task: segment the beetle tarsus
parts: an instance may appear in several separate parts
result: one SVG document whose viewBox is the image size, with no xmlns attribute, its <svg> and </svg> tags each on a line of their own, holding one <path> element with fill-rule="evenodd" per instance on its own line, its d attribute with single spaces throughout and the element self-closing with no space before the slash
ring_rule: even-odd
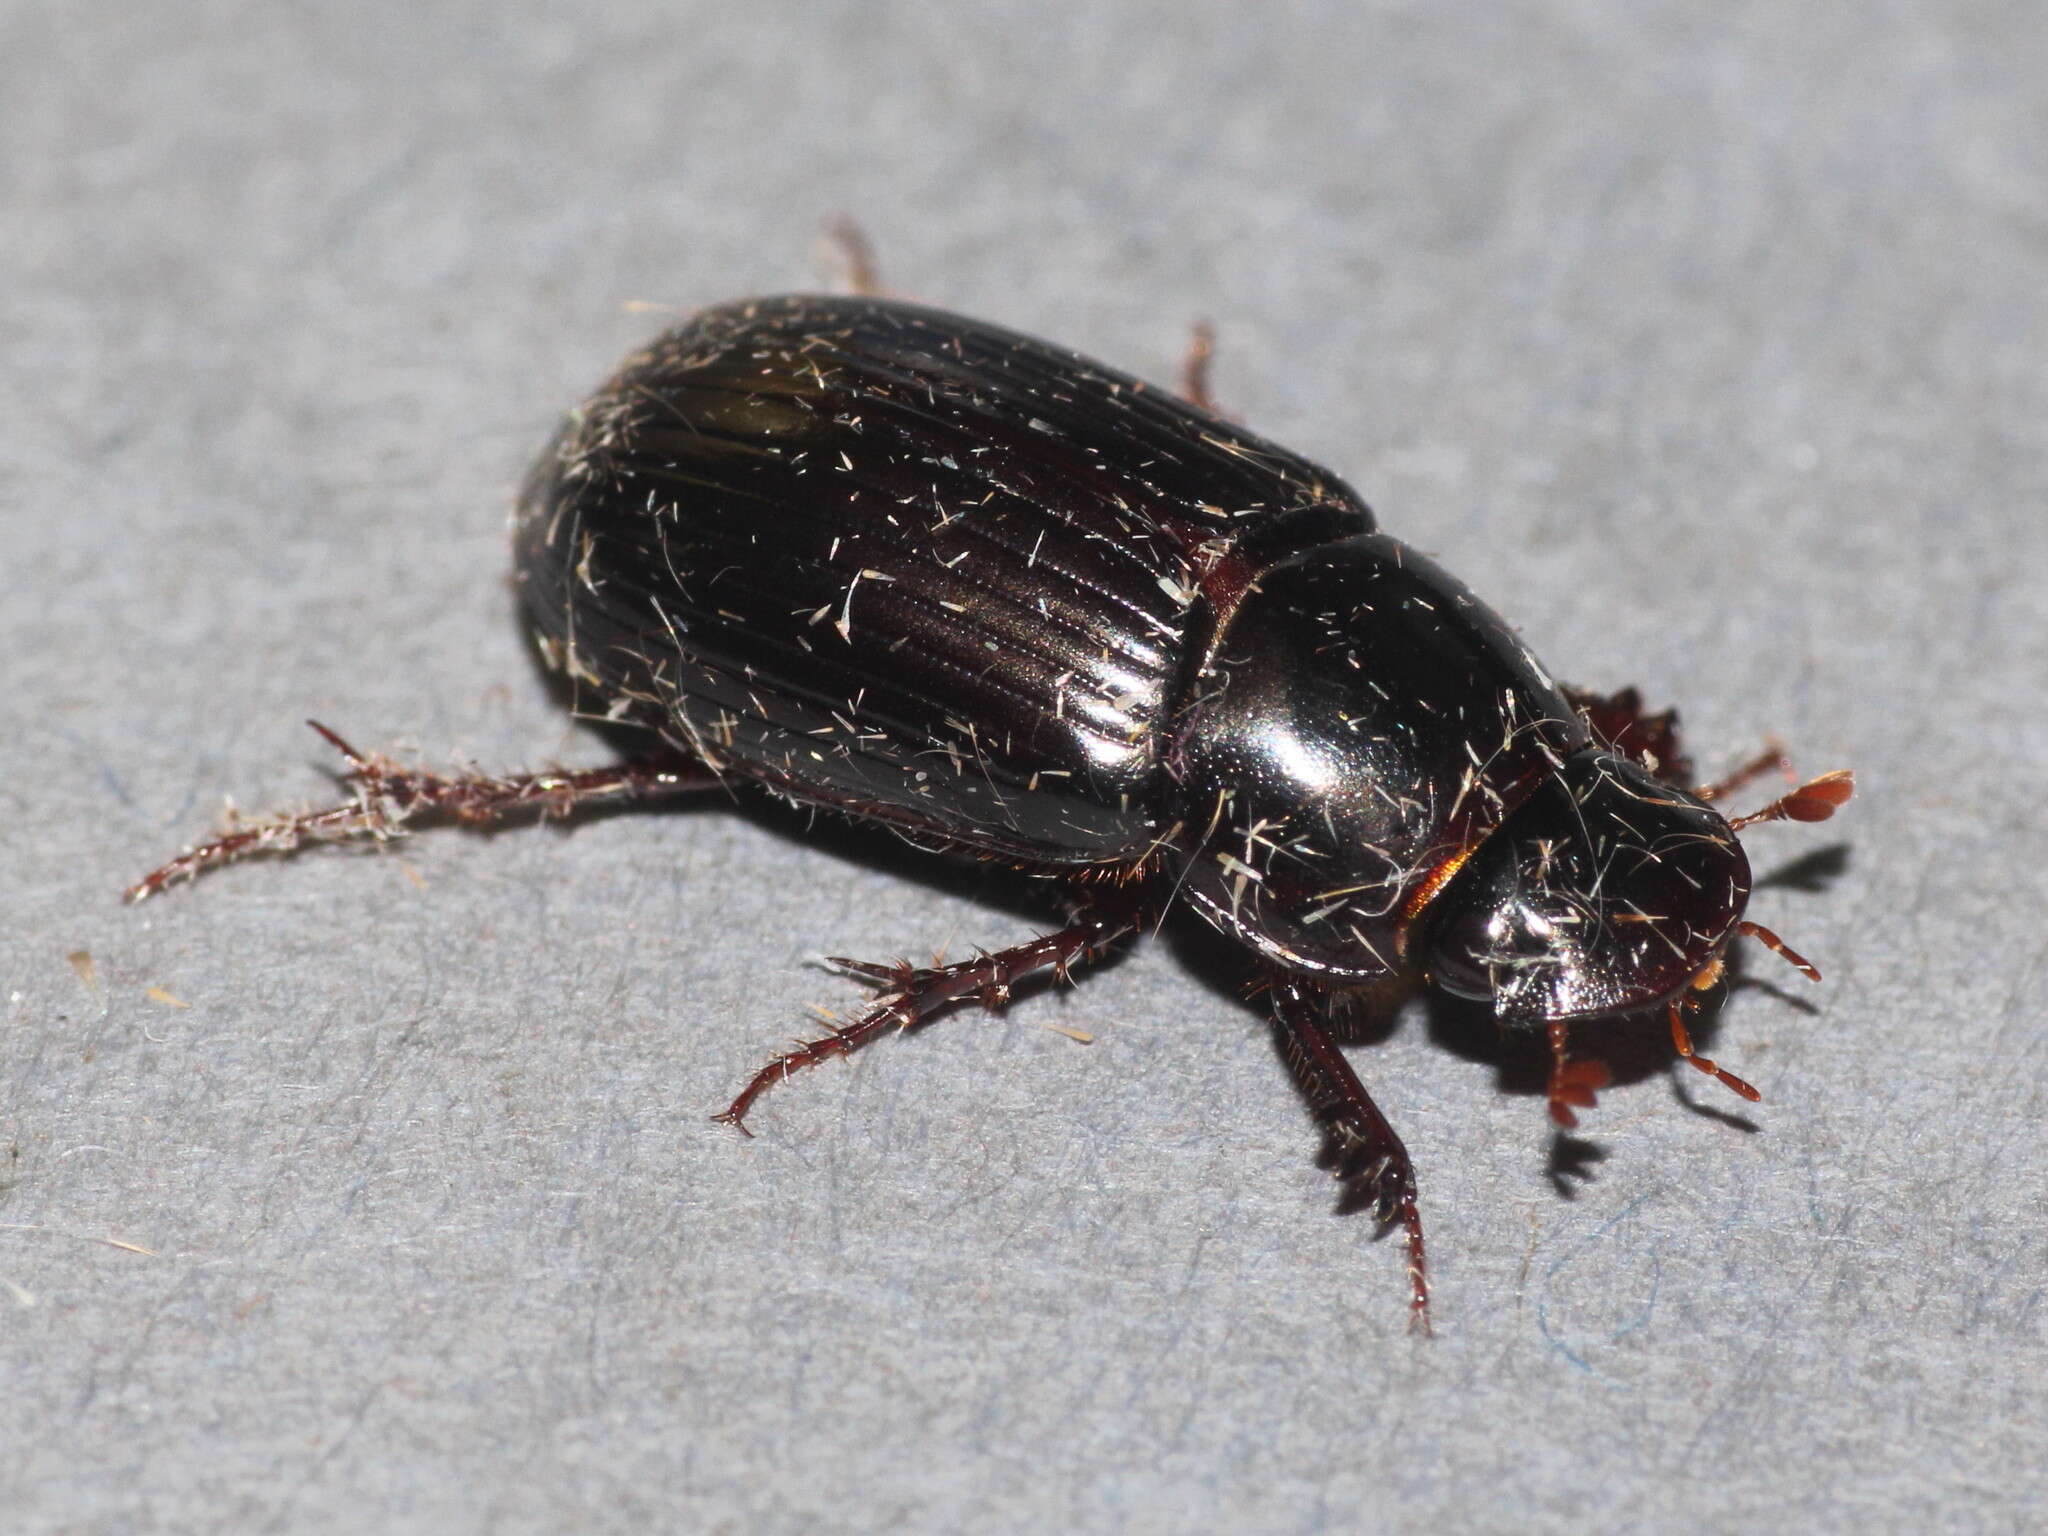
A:
<svg viewBox="0 0 2048 1536">
<path fill-rule="evenodd" d="M 781 1054 L 760 1069 L 715 1121 L 746 1132 L 745 1119 L 762 1093 L 795 1072 L 833 1057 L 847 1055 L 888 1031 L 916 1029 L 953 1004 L 972 1001 L 993 1012 L 1006 1005 L 1015 980 L 1050 967 L 1061 978 L 1073 965 L 1095 958 L 1111 943 L 1142 926 L 1143 916 L 1134 908 L 1081 912 L 1069 927 L 996 952 L 983 952 L 965 961 L 919 969 L 904 961 L 883 964 L 828 956 L 830 966 L 884 992 L 874 1007 L 857 1021 Z"/>
<path fill-rule="evenodd" d="M 1413 1166 L 1405 1146 L 1371 1098 L 1326 1029 L 1324 1000 L 1290 979 L 1275 977 L 1270 988 L 1276 1030 L 1284 1057 L 1327 1136 L 1326 1161 L 1337 1178 L 1369 1207 L 1383 1230 L 1399 1225 L 1404 1232 L 1411 1297 L 1411 1324 L 1423 1334 L 1431 1333 L 1426 1255 Z"/>
<path fill-rule="evenodd" d="M 679 759 L 499 776 L 472 774 L 449 776 L 408 769 L 382 755 L 361 753 L 337 733 L 317 721 L 306 722 L 342 755 L 349 767 L 340 780 L 356 794 L 352 802 L 309 812 L 280 814 L 226 828 L 220 836 L 191 849 L 149 873 L 123 894 L 134 903 L 212 869 L 259 853 L 289 854 L 312 843 L 338 843 L 363 838 L 387 841 L 403 835 L 412 824 L 446 820 L 481 830 L 528 813 L 552 821 L 588 805 L 654 799 L 718 786 L 721 780 L 709 767 Z"/>
</svg>

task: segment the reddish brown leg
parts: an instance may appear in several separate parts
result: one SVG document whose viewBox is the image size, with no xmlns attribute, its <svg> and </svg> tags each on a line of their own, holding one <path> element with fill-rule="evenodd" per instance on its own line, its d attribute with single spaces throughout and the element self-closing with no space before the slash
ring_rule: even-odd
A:
<svg viewBox="0 0 2048 1536">
<path fill-rule="evenodd" d="M 1683 1017 L 1681 1004 L 1675 1000 L 1668 1007 L 1669 1017 L 1674 1045 L 1681 1057 L 1699 1070 L 1715 1078 L 1745 1099 L 1754 1102 L 1761 1101 L 1761 1091 L 1717 1065 L 1714 1061 L 1696 1054 Z"/>
<path fill-rule="evenodd" d="M 289 853 L 309 843 L 339 842 L 362 837 L 386 840 L 402 835 L 410 824 L 446 820 L 481 828 L 531 812 L 552 820 L 588 805 L 646 800 L 713 787 L 722 782 L 711 769 L 682 760 L 502 776 L 474 774 L 450 777 L 406 769 L 384 757 L 358 753 L 348 742 L 319 722 L 307 722 L 340 752 L 350 766 L 342 781 L 355 791 L 354 801 L 318 811 L 270 816 L 232 828 L 157 868 L 124 893 L 127 901 L 139 901 L 213 868 L 259 853 Z"/>
<path fill-rule="evenodd" d="M 872 244 L 862 227 L 849 216 L 838 216 L 828 222 L 826 232 L 839 251 L 845 266 L 848 288 L 856 296 L 873 296 L 880 293 L 877 265 Z"/>
<path fill-rule="evenodd" d="M 1314 1113 L 1324 1126 L 1332 1168 L 1338 1179 L 1370 1201 L 1382 1228 L 1400 1224 L 1406 1240 L 1413 1326 L 1430 1333 L 1426 1257 L 1413 1165 L 1403 1143 L 1377 1108 L 1327 1031 L 1325 1002 L 1294 981 L 1281 979 L 1273 985 L 1274 1021 L 1283 1053 Z"/>
<path fill-rule="evenodd" d="M 1210 367 L 1215 349 L 1215 333 L 1213 325 L 1206 320 L 1198 320 L 1193 327 L 1190 345 L 1183 364 L 1182 394 L 1184 398 L 1199 409 L 1219 415 L 1216 404 L 1210 392 Z"/>
<path fill-rule="evenodd" d="M 1573 1107 L 1592 1108 L 1597 1104 L 1597 1090 L 1609 1084 L 1611 1075 L 1605 1063 L 1591 1058 L 1570 1062 L 1567 1055 L 1568 1032 L 1566 1023 L 1552 1020 L 1548 1025 L 1548 1037 L 1553 1062 L 1548 1091 L 1548 1109 L 1553 1122 L 1565 1130 L 1576 1128 L 1578 1121 Z"/>
<path fill-rule="evenodd" d="M 765 1089 L 796 1071 L 850 1053 L 888 1031 L 916 1028 L 950 1005 L 971 998 L 993 1011 L 1008 1003 L 1012 982 L 1049 966 L 1063 980 L 1072 964 L 1095 958 L 1105 947 L 1142 926 L 1142 914 L 1132 906 L 1120 904 L 1080 914 L 1068 928 L 997 952 L 943 966 L 916 969 L 907 963 L 879 964 L 832 957 L 832 966 L 884 990 L 881 1000 L 854 1024 L 777 1056 L 758 1071 L 726 1109 L 713 1118 L 747 1133 L 744 1119 Z"/>
</svg>

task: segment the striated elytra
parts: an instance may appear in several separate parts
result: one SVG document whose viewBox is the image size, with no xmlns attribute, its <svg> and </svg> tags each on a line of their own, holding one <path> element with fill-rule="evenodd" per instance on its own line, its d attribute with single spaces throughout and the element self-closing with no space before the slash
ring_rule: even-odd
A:
<svg viewBox="0 0 2048 1536">
<path fill-rule="evenodd" d="M 1718 981 L 1729 942 L 1746 932 L 1813 970 L 1745 916 L 1751 873 L 1736 828 L 1762 819 L 1822 820 L 1850 796 L 1848 774 L 1823 775 L 1750 816 L 1728 820 L 1711 803 L 1733 783 L 1694 788 L 1669 713 L 1645 714 L 1633 690 L 1603 698 L 1560 688 L 1499 617 L 1445 570 L 1387 534 L 1338 477 L 1186 400 L 1068 351 L 978 321 L 877 297 L 783 296 L 704 311 L 634 356 L 561 428 L 522 491 L 515 534 L 520 598 L 546 660 L 571 682 L 579 710 L 647 728 L 660 748 L 619 768 L 495 777 L 422 774 L 347 747 L 357 799 L 334 810 L 245 825 L 153 873 L 134 895 L 251 851 L 395 829 L 433 814 L 474 822 L 738 783 L 888 827 L 919 846 L 1011 861 L 1057 884 L 1070 918 L 1061 930 L 1006 950 L 932 968 L 838 962 L 882 993 L 861 1019 L 762 1068 L 723 1116 L 736 1125 L 772 1081 L 966 999 L 997 1007 L 1024 973 L 1068 969 L 1184 902 L 1256 957 L 1281 1045 L 1328 1134 L 1336 1172 L 1406 1233 L 1414 1315 L 1427 1325 L 1424 1247 L 1409 1156 L 1332 1041 L 1328 1011 L 1339 996 L 1401 977 L 1491 1005 L 1504 1026 L 1548 1031 L 1551 1115 L 1566 1126 L 1607 1078 L 1599 1062 L 1566 1055 L 1570 1023 L 1661 1009 L 1680 1054 L 1752 1098 L 1755 1091 L 1691 1051 L 1684 1006 Z"/>
</svg>

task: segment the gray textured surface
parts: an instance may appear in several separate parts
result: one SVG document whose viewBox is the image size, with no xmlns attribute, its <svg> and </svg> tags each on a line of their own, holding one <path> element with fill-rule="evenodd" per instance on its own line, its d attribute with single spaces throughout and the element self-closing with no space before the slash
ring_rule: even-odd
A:
<svg viewBox="0 0 2048 1536">
<path fill-rule="evenodd" d="M 607 7 L 429 3 L 356 8 L 211 4 L 0 10 L 0 562 L 0 1146 L 0 1496 L 8 1530 L 1054 1529 L 2015 1530 L 2044 1521 L 2048 726 L 2047 33 L 2033 1 L 1904 5 L 1284 5 Z M 1255 427 L 1323 458 L 1512 617 L 1560 675 L 1680 701 L 1710 763 L 1779 733 L 1810 769 L 1853 763 L 1866 791 L 1836 828 L 1756 836 L 1762 866 L 1846 845 L 1826 890 L 1767 889 L 1754 908 L 1828 970 L 1821 990 L 1756 959 L 1712 1043 L 1768 1093 L 1745 1133 L 1705 1081 L 1656 1066 L 1608 1094 L 1588 1128 L 1606 1155 L 1566 1199 L 1547 1179 L 1543 1113 L 1511 1058 L 1434 1039 L 1424 1014 L 1354 1057 L 1416 1152 L 1437 1263 L 1438 1339 L 1406 1337 L 1396 1248 L 1333 1214 L 1308 1127 L 1253 1012 L 1201 978 L 1198 937 L 1152 945 L 1073 992 L 887 1044 L 772 1097 L 745 1143 L 705 1118 L 816 1003 L 849 1001 L 805 956 L 994 943 L 1034 926 L 1011 896 L 844 837 L 817 853 L 777 817 L 709 811 L 244 868 L 132 911 L 113 892 L 216 815 L 324 793 L 312 714 L 374 744 L 501 765 L 605 755 L 563 722 L 517 642 L 504 573 L 505 496 L 553 418 L 670 307 L 831 280 L 815 231 L 844 209 L 876 233 L 894 286 L 1170 377 L 1192 317 L 1221 324 L 1220 392 Z"/>
</svg>

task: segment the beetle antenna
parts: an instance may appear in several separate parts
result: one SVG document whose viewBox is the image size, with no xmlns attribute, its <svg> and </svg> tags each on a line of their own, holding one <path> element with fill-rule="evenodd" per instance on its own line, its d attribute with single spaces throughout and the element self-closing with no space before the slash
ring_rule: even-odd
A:
<svg viewBox="0 0 2048 1536">
<path fill-rule="evenodd" d="M 1803 822 L 1818 822 L 1827 820 L 1854 795 L 1854 779 L 1851 770 L 1835 770 L 1813 779 L 1755 812 L 1732 818 L 1728 825 L 1737 830 L 1750 825 L 1786 819 Z"/>
<path fill-rule="evenodd" d="M 1783 942 L 1775 933 L 1759 924 L 1744 919 L 1736 925 L 1739 933 L 1757 940 L 1804 974 L 1810 981 L 1819 982 L 1822 978 L 1821 973 L 1811 962 Z"/>
<path fill-rule="evenodd" d="M 1715 1078 L 1746 1100 L 1757 1103 L 1762 1097 L 1760 1091 L 1747 1082 L 1724 1069 L 1711 1059 L 1696 1054 L 1683 1015 L 1683 1003 L 1674 1000 L 1668 1008 L 1673 1043 L 1680 1057 L 1697 1069 Z"/>
<path fill-rule="evenodd" d="M 1768 773 L 1782 772 L 1789 776 L 1792 762 L 1777 742 L 1772 739 L 1759 755 L 1719 780 L 1693 789 L 1694 797 L 1708 801 L 1723 798 Z"/>
</svg>

